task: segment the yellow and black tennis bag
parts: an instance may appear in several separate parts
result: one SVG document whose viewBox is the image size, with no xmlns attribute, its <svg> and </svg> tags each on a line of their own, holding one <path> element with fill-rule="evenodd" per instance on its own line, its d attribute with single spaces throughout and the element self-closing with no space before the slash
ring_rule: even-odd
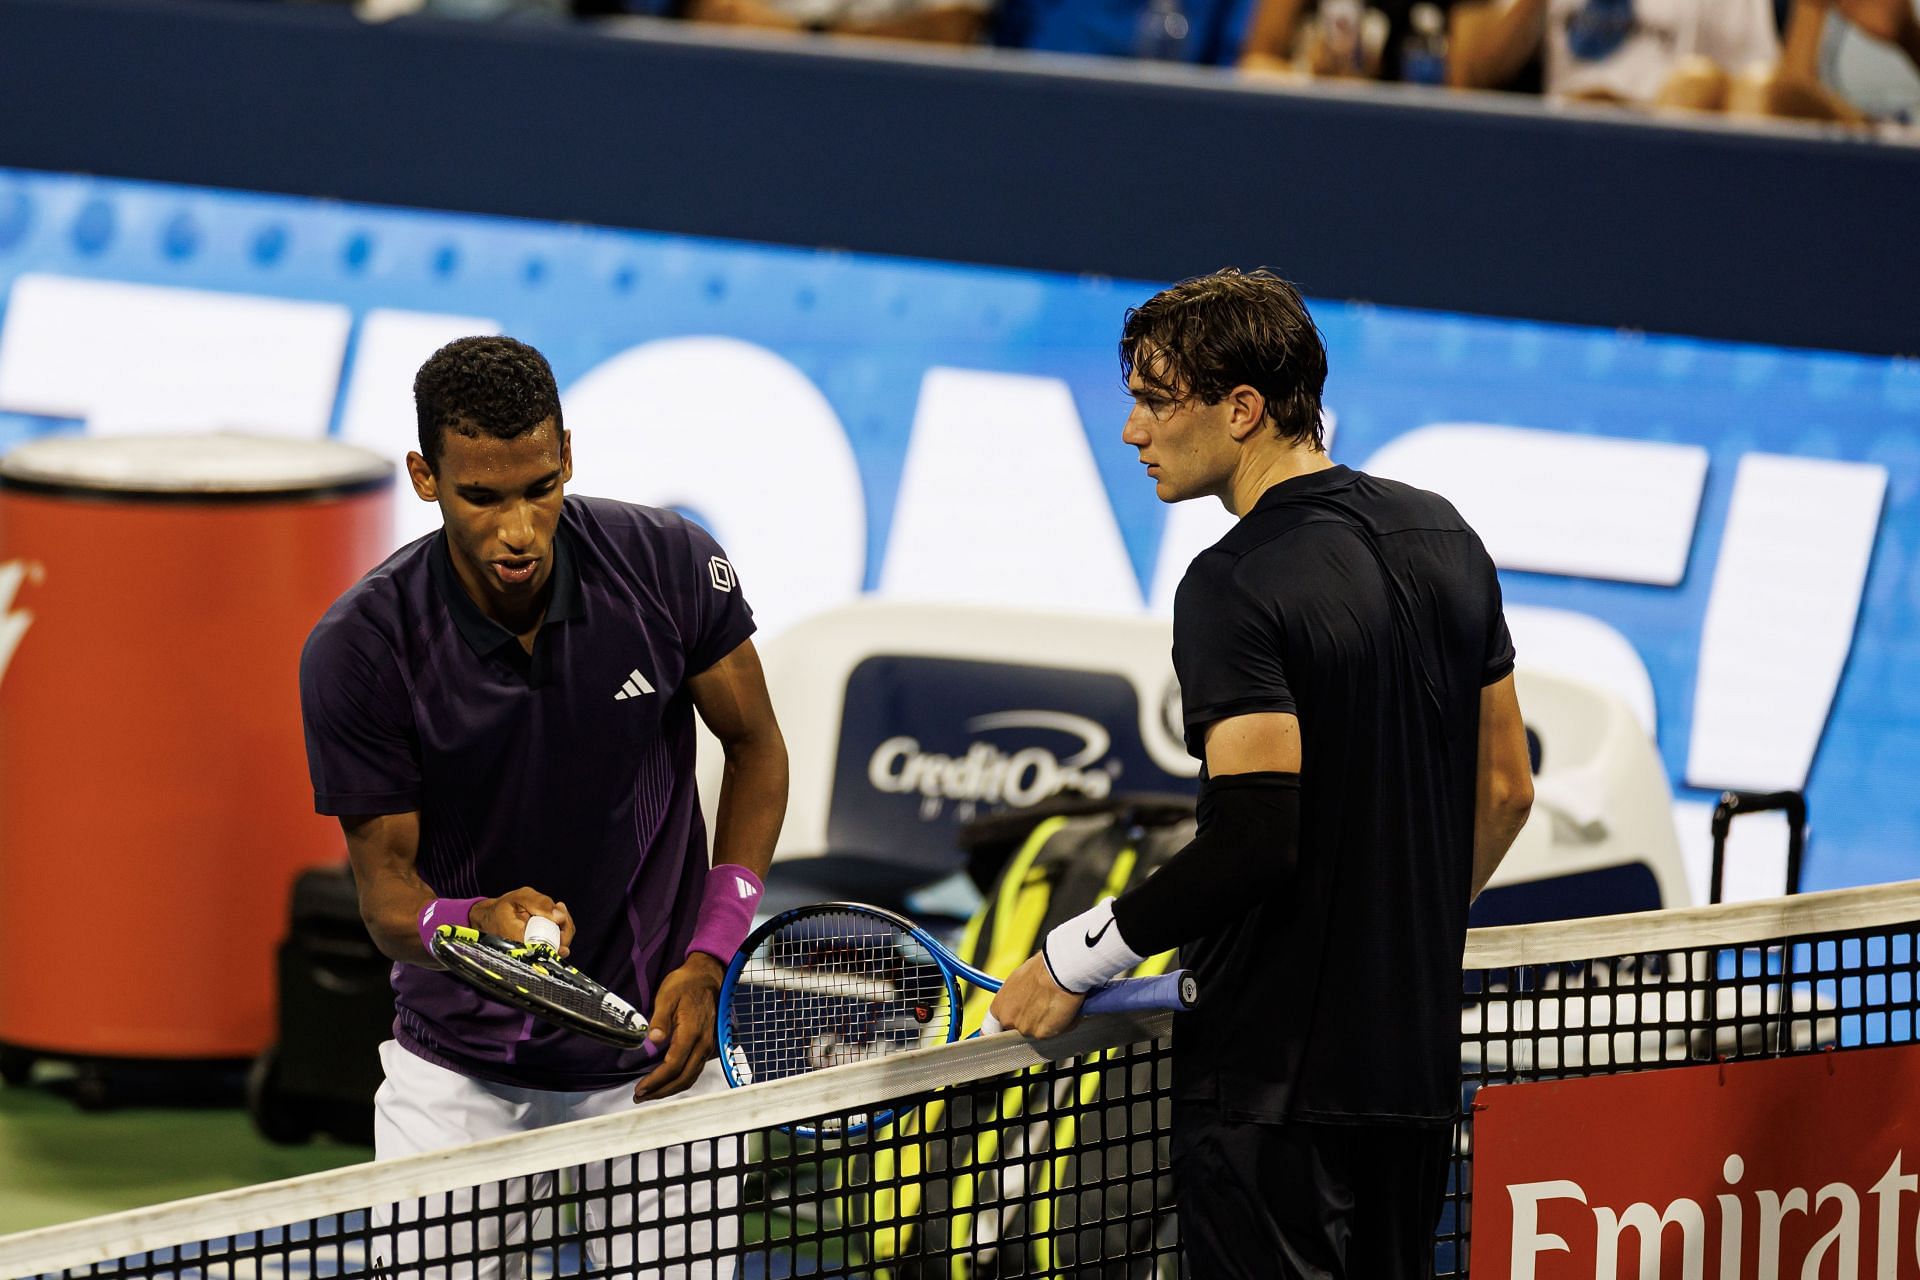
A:
<svg viewBox="0 0 1920 1280">
<path fill-rule="evenodd" d="M 969 1280 L 978 1277 L 1084 1276 L 1152 1280 L 1154 1239 L 1172 1237 L 1171 1194 L 1164 1137 L 1129 1139 L 1129 1126 L 1165 1135 L 1172 1065 L 1165 1053 L 1139 1044 L 1091 1055 L 1074 1074 L 1034 1074 L 950 1093 L 876 1136 L 864 1188 L 849 1188 L 847 1209 L 868 1252 L 865 1271 L 892 1280 Z M 1193 805 L 1182 797 L 1120 801 L 1108 811 L 1045 817 L 1026 831 L 968 928 L 958 952 L 975 967 L 1004 976 L 1030 956 L 1053 926 L 1143 881 L 1193 837 Z M 974 988 L 966 1000 L 964 1032 L 978 1029 L 993 995 Z M 1147 959 L 1132 975 L 1149 976 L 1172 968 L 1173 952 Z M 1134 1108 L 1158 1108 L 1151 1131 Z"/>
</svg>

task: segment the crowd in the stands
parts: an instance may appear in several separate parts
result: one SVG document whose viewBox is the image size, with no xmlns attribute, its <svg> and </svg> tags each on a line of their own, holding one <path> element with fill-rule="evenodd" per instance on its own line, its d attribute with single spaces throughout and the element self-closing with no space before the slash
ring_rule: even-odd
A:
<svg viewBox="0 0 1920 1280">
<path fill-rule="evenodd" d="M 474 18 L 645 15 L 804 33 L 895 38 L 1237 67 L 1249 77 L 1372 80 L 1539 94 L 1558 100 L 1614 103 L 1652 110 L 1710 112 L 1860 123 L 1880 120 L 1920 124 L 1920 0 L 352 0 L 366 17 L 383 18 L 421 11 Z"/>
</svg>

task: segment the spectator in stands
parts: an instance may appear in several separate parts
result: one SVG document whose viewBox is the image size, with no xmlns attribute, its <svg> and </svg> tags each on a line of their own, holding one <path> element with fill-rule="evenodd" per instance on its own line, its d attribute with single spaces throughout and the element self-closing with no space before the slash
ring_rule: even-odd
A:
<svg viewBox="0 0 1920 1280">
<path fill-rule="evenodd" d="M 807 31 L 959 44 L 975 43 L 985 28 L 992 0 L 688 0 L 683 15 L 692 20 L 788 31 Z"/>
<path fill-rule="evenodd" d="M 1360 0 L 1258 0 L 1240 59 L 1242 69 L 1262 71 L 1304 71 L 1316 76 L 1444 82 L 1447 53 L 1446 13 L 1455 0 L 1375 0 L 1363 5 Z"/>
<path fill-rule="evenodd" d="M 1810 78 L 1782 60 L 1781 40 L 1770 0 L 1462 0 L 1452 8 L 1450 82 L 1465 87 L 1493 87 L 1507 82 L 1529 58 L 1544 54 L 1544 91 L 1562 98 L 1822 119 L 1845 119 L 1857 116 Z M 1797 6 L 1788 41 L 1799 38 L 1804 12 Z"/>
<path fill-rule="evenodd" d="M 1258 0 L 1000 0 L 995 18 L 994 43 L 1038 51 L 1084 53 L 1209 65 L 1231 64 L 1239 55 L 1249 13 Z"/>
<path fill-rule="evenodd" d="M 1857 110 L 1870 117 L 1920 122 L 1920 0 L 1795 0 L 1795 14 L 1789 29 L 1787 59 L 1807 78 L 1816 79 Z"/>
</svg>

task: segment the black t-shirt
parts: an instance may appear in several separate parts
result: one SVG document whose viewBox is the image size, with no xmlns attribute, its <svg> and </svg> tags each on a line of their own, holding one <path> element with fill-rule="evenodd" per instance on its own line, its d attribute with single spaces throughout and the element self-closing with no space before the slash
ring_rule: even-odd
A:
<svg viewBox="0 0 1920 1280">
<path fill-rule="evenodd" d="M 1479 539 L 1447 501 L 1431 493 L 1336 466 L 1275 485 L 1221 541 L 1194 560 L 1175 597 L 1175 653 L 1189 749 L 1202 759 L 1205 728 L 1220 719 L 1254 712 L 1292 712 L 1300 722 L 1302 758 L 1299 864 L 1289 888 L 1184 950 L 1206 993 L 1199 1009 L 1177 1020 L 1175 1089 L 1244 1118 L 1446 1120 L 1457 1112 L 1460 978 L 1471 878 L 1480 691 L 1512 670 L 1514 656 L 1493 564 Z"/>
</svg>

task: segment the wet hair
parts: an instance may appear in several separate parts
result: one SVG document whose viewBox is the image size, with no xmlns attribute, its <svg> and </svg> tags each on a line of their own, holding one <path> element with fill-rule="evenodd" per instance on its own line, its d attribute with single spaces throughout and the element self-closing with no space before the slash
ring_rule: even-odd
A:
<svg viewBox="0 0 1920 1280">
<path fill-rule="evenodd" d="M 1237 385 L 1251 386 L 1265 397 L 1265 412 L 1280 437 L 1324 451 L 1320 404 L 1327 370 L 1324 342 L 1297 291 L 1290 283 L 1265 268 L 1247 272 L 1228 268 L 1174 284 L 1126 313 L 1119 348 L 1123 380 L 1137 375 L 1147 389 L 1176 403 L 1195 396 L 1208 405 L 1220 403 Z"/>
<path fill-rule="evenodd" d="M 420 448 L 430 468 L 437 470 L 447 430 L 470 437 L 489 436 L 507 441 L 531 433 L 550 419 L 558 432 L 564 428 L 556 383 L 547 360 L 534 348 L 508 337 L 482 336 L 459 338 L 436 351 L 419 370 L 413 383 Z"/>
</svg>

